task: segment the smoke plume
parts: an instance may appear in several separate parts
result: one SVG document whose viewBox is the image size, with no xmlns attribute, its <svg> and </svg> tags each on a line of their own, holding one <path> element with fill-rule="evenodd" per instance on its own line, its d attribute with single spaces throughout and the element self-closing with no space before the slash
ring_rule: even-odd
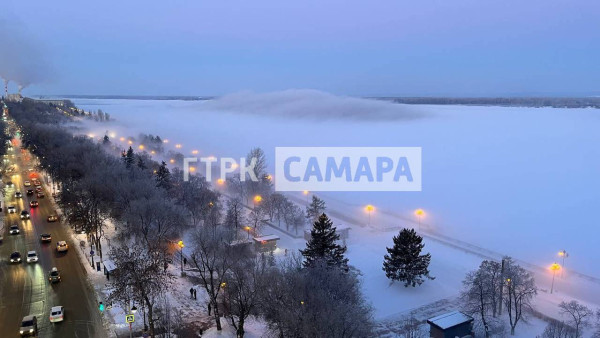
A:
<svg viewBox="0 0 600 338">
<path fill-rule="evenodd" d="M 4 79 L 5 85 L 9 81 L 16 83 L 19 87 L 19 91 L 33 83 L 38 83 L 46 81 L 50 78 L 50 68 L 40 44 L 35 38 L 26 32 L 26 28 L 22 23 L 0 17 L 0 77 Z"/>
</svg>

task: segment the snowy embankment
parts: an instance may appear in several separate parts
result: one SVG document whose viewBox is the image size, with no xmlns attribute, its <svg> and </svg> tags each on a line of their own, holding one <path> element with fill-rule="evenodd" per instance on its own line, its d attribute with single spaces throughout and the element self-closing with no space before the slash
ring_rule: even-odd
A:
<svg viewBox="0 0 600 338">
<path fill-rule="evenodd" d="M 235 112 L 235 106 L 227 105 L 223 112 L 202 102 L 114 100 L 75 100 L 76 104 L 86 109 L 103 109 L 116 118 L 114 123 L 90 124 L 90 131 L 100 135 L 108 130 L 120 136 L 136 136 L 141 132 L 154 134 L 170 140 L 166 148 L 190 155 L 192 150 L 199 150 L 198 156 L 244 156 L 251 147 L 260 146 L 265 150 L 272 171 L 275 146 L 423 146 L 423 192 L 416 193 L 320 193 L 336 223 L 353 226 L 348 244 L 350 262 L 362 271 L 365 291 L 374 306 L 376 317 L 382 319 L 392 317 L 437 301 L 456 297 L 465 273 L 475 268 L 482 259 L 510 255 L 535 272 L 540 292 L 537 299 L 538 309 L 556 318 L 558 302 L 572 298 L 583 300 L 594 308 L 600 305 L 600 286 L 595 278 L 599 277 L 595 264 L 600 252 L 592 239 L 600 237 L 600 231 L 589 211 L 594 209 L 600 184 L 595 169 L 600 165 L 597 109 L 514 108 L 445 106 L 418 106 L 424 117 L 419 119 L 388 118 L 389 111 L 373 120 L 362 118 L 341 119 L 339 114 L 332 114 L 329 119 L 316 121 L 314 114 L 305 119 L 300 116 L 278 116 L 279 104 L 270 104 L 266 114 Z M 437 278 L 416 289 L 406 289 L 401 285 L 390 285 L 380 268 L 386 248 L 399 227 L 418 227 L 413 212 L 418 207 L 427 211 L 423 222 L 426 250 L 432 253 L 431 273 Z M 551 274 L 545 268 L 558 259 L 557 252 L 564 249 L 570 253 L 563 278 L 557 278 L 554 293 L 550 295 Z M 283 237 L 279 247 L 293 249 L 301 248 L 305 241 Z M 375 205 L 370 227 L 363 207 L 367 204 Z M 305 197 L 299 192 L 287 194 L 300 205 Z M 335 110 L 336 106 L 328 102 L 328 110 Z M 401 108 L 392 114 L 402 114 Z M 174 149 L 176 142 L 183 147 Z"/>
</svg>

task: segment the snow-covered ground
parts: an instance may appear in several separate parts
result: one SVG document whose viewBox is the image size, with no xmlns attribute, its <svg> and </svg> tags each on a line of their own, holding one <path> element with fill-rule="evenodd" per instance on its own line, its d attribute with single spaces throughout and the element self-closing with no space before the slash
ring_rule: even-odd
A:
<svg viewBox="0 0 600 338">
<path fill-rule="evenodd" d="M 594 240 L 600 236 L 594 212 L 600 185 L 597 175 L 600 164 L 598 122 L 598 110 L 588 109 L 516 108 L 447 106 L 393 106 L 390 113 L 376 115 L 372 122 L 367 118 L 341 119 L 335 110 L 345 105 L 327 104 L 332 113 L 327 119 L 317 120 L 312 113 L 307 117 L 278 116 L 278 110 L 270 107 L 263 115 L 230 108 L 219 110 L 201 101 L 89 100 L 73 100 L 81 108 L 107 111 L 117 121 L 109 123 L 89 123 L 90 132 L 100 136 L 107 132 L 114 132 L 119 136 L 136 136 L 140 132 L 156 134 L 171 141 L 166 145 L 173 148 L 176 143 L 182 144 L 181 152 L 190 156 L 192 150 L 199 150 L 199 156 L 244 156 L 251 147 L 260 146 L 265 150 L 272 170 L 275 146 L 419 146 L 423 148 L 423 192 L 414 193 L 318 193 L 325 199 L 336 222 L 352 226 L 348 254 L 351 263 L 363 272 L 363 287 L 379 319 L 393 318 L 425 305 L 446 299 L 450 301 L 457 296 L 465 272 L 476 268 L 484 257 L 497 258 L 496 254 L 508 254 L 520 260 L 535 272 L 540 290 L 536 303 L 543 313 L 557 317 L 557 304 L 572 297 L 586 301 L 595 309 L 600 303 L 600 285 L 596 279 L 574 273 L 600 278 L 596 264 L 600 254 Z M 380 269 L 385 248 L 401 226 L 418 227 L 413 211 L 421 207 L 427 212 L 422 225 L 425 236 L 426 250 L 432 253 L 431 274 L 437 278 L 416 289 L 390 284 Z M 554 295 L 549 294 L 551 275 L 545 268 L 558 259 L 557 252 L 563 249 L 569 251 L 564 278 L 556 278 Z M 304 246 L 304 240 L 281 235 L 280 248 L 296 249 Z M 364 207 L 367 203 L 375 206 L 370 225 Z M 306 199 L 299 192 L 289 195 L 300 204 Z M 409 110 L 411 118 L 393 117 Z M 361 108 L 368 114 L 369 103 Z M 469 243 L 469 248 L 453 239 Z M 412 118 L 415 112 L 423 118 Z"/>
</svg>

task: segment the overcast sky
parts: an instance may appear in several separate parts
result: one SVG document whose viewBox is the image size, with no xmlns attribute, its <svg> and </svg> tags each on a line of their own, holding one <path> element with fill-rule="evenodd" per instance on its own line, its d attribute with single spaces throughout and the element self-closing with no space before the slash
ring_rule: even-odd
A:
<svg viewBox="0 0 600 338">
<path fill-rule="evenodd" d="M 365 96 L 424 95 L 480 96 L 522 94 L 587 95 L 600 93 L 600 1 L 556 0 L 454 0 L 450 1 L 356 0 L 176 0 L 66 1 L 9 0 L 2 3 L 0 43 L 17 36 L 19 42 L 11 41 L 9 47 L 28 39 L 33 45 L 23 49 L 23 54 L 39 54 L 32 62 L 27 55 L 20 57 L 31 70 L 31 63 L 41 63 L 39 73 L 26 90 L 27 94 L 90 94 L 219 95 L 245 90 L 264 92 L 298 88 L 316 89 L 338 94 Z M 20 62 L 0 57 L 0 62 L 7 63 Z"/>
</svg>

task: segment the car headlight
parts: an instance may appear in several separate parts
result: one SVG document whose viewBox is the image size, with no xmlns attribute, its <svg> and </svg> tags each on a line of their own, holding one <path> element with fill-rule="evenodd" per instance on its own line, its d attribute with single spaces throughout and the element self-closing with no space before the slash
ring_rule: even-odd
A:
<svg viewBox="0 0 600 338">
<path fill-rule="evenodd" d="M 34 331 L 35 330 L 31 329 L 29 331 L 30 333 Z"/>
<path fill-rule="evenodd" d="M 20 333 L 23 334 L 25 332 L 21 330 Z"/>
</svg>

